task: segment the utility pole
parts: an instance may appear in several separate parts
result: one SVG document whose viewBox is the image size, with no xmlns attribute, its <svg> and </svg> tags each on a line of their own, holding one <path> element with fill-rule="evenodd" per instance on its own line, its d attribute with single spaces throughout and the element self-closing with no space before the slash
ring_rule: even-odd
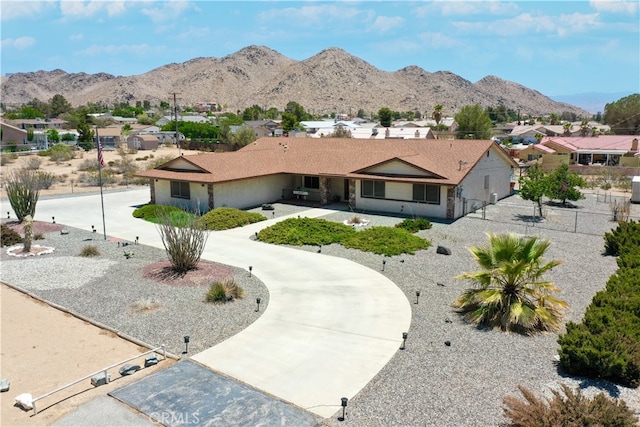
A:
<svg viewBox="0 0 640 427">
<path fill-rule="evenodd" d="M 169 93 L 174 96 L 173 97 L 175 116 L 175 136 L 176 144 L 179 149 L 179 153 L 181 156 L 181 145 L 179 140 L 178 125 L 178 118 L 177 95 L 180 93 L 172 92 L 174 93 Z"/>
</svg>

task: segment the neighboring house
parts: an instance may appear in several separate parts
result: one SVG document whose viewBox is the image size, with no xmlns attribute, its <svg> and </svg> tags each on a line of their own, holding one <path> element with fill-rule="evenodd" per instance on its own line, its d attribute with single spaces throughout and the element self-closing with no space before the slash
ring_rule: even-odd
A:
<svg viewBox="0 0 640 427">
<path fill-rule="evenodd" d="M 621 166 L 640 167 L 640 156 L 638 148 L 638 136 L 630 135 L 600 135 L 596 137 L 544 137 L 539 144 L 530 145 L 518 153 L 519 160 L 529 161 L 535 158 L 542 158 L 542 167 L 549 168 L 558 163 L 557 157 L 562 155 L 565 159 L 559 163 L 590 165 Z"/>
<path fill-rule="evenodd" d="M 94 129 L 94 132 L 96 132 L 104 150 L 114 150 L 118 148 L 123 142 L 121 133 L 122 131 L 122 125 L 114 125 L 101 128 Z"/>
<path fill-rule="evenodd" d="M 157 149 L 159 145 L 159 141 L 156 135 L 150 134 L 138 134 L 127 137 L 127 147 L 131 149 L 142 150 L 153 150 Z"/>
<path fill-rule="evenodd" d="M 425 139 L 405 140 L 368 140 L 348 138 L 267 138 L 258 140 L 235 152 L 202 154 L 178 157 L 154 169 L 136 173 L 138 177 L 149 178 L 151 203 L 180 206 L 205 212 L 222 206 L 249 208 L 283 199 L 304 198 L 324 205 L 338 201 L 347 202 L 353 209 L 449 219 L 462 217 L 471 205 L 478 206 L 511 195 L 511 175 L 517 165 L 498 144 L 487 140 L 472 140 L 442 141 Z"/>
<path fill-rule="evenodd" d="M 207 117 L 196 115 L 178 115 L 178 121 L 198 123 L 207 123 L 211 121 Z M 174 120 L 174 116 L 165 116 L 154 123 L 158 126 L 161 127 Z"/>
<path fill-rule="evenodd" d="M 13 120 L 7 121 L 11 124 L 21 129 L 25 129 L 33 128 L 34 130 L 38 130 L 55 129 L 60 130 L 69 123 L 67 121 L 55 118 L 51 119 L 47 118 L 47 119 L 36 118 L 38 119 L 23 119 Z"/>
</svg>

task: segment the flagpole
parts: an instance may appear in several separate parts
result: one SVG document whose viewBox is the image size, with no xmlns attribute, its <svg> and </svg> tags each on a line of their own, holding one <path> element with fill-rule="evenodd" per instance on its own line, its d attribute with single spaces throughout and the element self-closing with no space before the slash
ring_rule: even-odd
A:
<svg viewBox="0 0 640 427">
<path fill-rule="evenodd" d="M 103 231 L 104 240 L 107 240 L 106 233 L 106 227 L 104 209 L 103 190 L 102 171 L 102 167 L 104 163 L 103 153 L 101 141 L 100 142 L 97 125 L 95 129 L 96 132 L 96 136 L 98 152 L 99 177 L 100 194 L 102 215 Z"/>
</svg>

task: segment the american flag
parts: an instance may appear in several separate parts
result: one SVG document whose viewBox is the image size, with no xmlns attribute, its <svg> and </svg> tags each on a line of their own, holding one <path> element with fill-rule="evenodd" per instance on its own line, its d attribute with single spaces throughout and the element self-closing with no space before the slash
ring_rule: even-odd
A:
<svg viewBox="0 0 640 427">
<path fill-rule="evenodd" d="M 100 140 L 98 140 L 98 160 L 101 167 L 104 166 L 103 149 L 102 144 Z"/>
</svg>

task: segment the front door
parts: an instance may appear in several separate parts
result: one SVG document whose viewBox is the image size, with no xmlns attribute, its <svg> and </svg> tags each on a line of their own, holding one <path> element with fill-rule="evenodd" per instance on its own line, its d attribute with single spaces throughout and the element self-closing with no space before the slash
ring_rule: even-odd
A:
<svg viewBox="0 0 640 427">
<path fill-rule="evenodd" d="M 348 203 L 349 203 L 349 179 L 344 179 L 344 183 L 343 200 Z"/>
</svg>

